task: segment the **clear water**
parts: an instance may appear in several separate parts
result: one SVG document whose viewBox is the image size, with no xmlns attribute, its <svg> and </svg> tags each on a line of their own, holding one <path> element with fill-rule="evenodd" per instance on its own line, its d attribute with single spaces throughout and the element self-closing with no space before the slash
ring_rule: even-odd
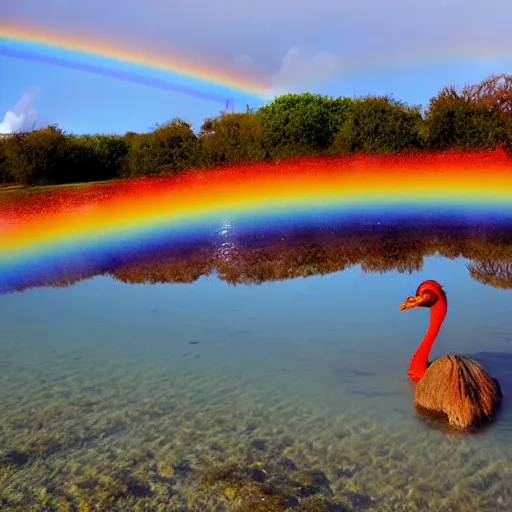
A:
<svg viewBox="0 0 512 512">
<path fill-rule="evenodd" d="M 512 335 L 511 292 L 479 283 L 469 276 L 465 260 L 427 257 L 421 273 L 363 273 L 359 265 L 339 273 L 246 286 L 231 286 L 211 275 L 190 284 L 128 285 L 107 277 L 97 277 L 66 288 L 40 288 L 0 297 L 0 502 L 5 510 L 144 510 L 314 510 L 487 511 L 512 510 L 512 406 Z M 411 388 L 406 378 L 407 364 L 429 321 L 427 310 L 399 311 L 398 305 L 426 278 L 441 281 L 448 293 L 449 312 L 431 357 L 453 352 L 477 358 L 501 381 L 505 397 L 503 410 L 492 427 L 477 435 L 453 436 L 422 421 L 414 412 Z"/>
</svg>

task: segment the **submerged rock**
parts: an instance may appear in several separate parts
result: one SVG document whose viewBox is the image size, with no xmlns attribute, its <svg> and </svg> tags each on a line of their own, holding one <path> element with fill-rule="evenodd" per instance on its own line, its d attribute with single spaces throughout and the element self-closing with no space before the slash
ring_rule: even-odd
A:
<svg viewBox="0 0 512 512">
<path fill-rule="evenodd" d="M 267 480 L 269 476 L 267 472 L 264 469 L 257 467 L 250 469 L 249 473 L 252 479 L 256 481 L 262 483 L 266 481 L 264 480 Z"/>
<path fill-rule="evenodd" d="M 327 496 L 333 496 L 334 494 L 330 486 L 330 482 L 325 473 L 319 470 L 303 471 L 296 479 L 304 484 L 299 487 L 299 495 L 303 497 L 311 496 L 317 494 L 323 494 Z"/>
<path fill-rule="evenodd" d="M 266 451 L 268 443 L 268 441 L 264 439 L 255 439 L 250 442 L 251 446 L 256 449 L 262 451 Z"/>
<path fill-rule="evenodd" d="M 297 466 L 293 460 L 289 458 L 285 458 L 279 461 L 279 462 L 282 467 L 291 471 L 295 471 L 298 469 Z"/>
<path fill-rule="evenodd" d="M 12 450 L 0 455 L 0 467 L 4 466 L 8 466 L 12 465 L 13 466 L 20 467 L 26 464 L 29 460 L 29 455 L 23 452 L 21 452 L 16 450 Z"/>
<path fill-rule="evenodd" d="M 354 492 L 346 492 L 342 495 L 350 501 L 352 506 L 357 510 L 361 510 L 369 508 L 373 505 L 373 501 L 368 497 L 364 495 Z"/>
</svg>

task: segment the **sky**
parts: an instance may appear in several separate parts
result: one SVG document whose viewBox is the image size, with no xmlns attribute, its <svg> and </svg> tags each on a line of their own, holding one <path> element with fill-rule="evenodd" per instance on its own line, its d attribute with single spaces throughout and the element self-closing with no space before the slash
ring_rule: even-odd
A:
<svg viewBox="0 0 512 512">
<path fill-rule="evenodd" d="M 244 111 L 247 105 L 256 108 L 282 93 L 306 91 L 334 96 L 357 96 L 369 94 L 391 94 L 396 98 L 425 106 L 443 85 L 477 83 L 489 75 L 512 71 L 512 0 L 321 0 L 214 0 L 90 0 L 78 3 L 67 0 L 1 0 L 0 5 L 0 133 L 54 123 L 69 133 L 118 133 L 147 131 L 175 117 L 191 122 L 196 132 L 206 117 L 218 115 L 225 106 L 225 99 L 234 98 L 234 111 Z M 165 89 L 55 65 L 7 56 L 1 30 L 5 26 L 18 27 L 57 37 L 72 37 L 101 46 L 122 48 L 128 56 L 137 53 L 149 61 L 155 56 L 182 61 L 200 69 L 218 70 L 228 76 L 240 76 L 266 90 L 264 97 L 181 75 L 64 50 L 46 49 L 55 57 L 101 66 L 105 69 L 130 71 L 148 79 L 163 80 L 172 86 Z M 41 51 L 41 45 L 25 43 L 21 48 L 33 53 Z M 179 87 L 188 87 L 188 93 L 176 92 Z M 217 95 L 215 99 L 201 99 L 206 94 Z"/>
</svg>

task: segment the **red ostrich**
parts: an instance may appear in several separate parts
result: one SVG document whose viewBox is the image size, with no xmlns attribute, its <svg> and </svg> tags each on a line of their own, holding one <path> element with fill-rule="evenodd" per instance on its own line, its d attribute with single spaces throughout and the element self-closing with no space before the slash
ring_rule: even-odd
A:
<svg viewBox="0 0 512 512">
<path fill-rule="evenodd" d="M 428 358 L 432 347 L 447 312 L 447 301 L 446 294 L 441 285 L 433 280 L 427 280 L 420 284 L 415 295 L 407 298 L 400 304 L 400 310 L 422 307 L 430 307 L 430 322 L 424 338 L 412 357 L 408 371 L 409 379 L 415 384 L 414 397 L 414 404 L 419 413 L 425 416 L 434 417 L 447 421 L 450 426 L 463 430 L 469 430 L 492 421 L 500 406 L 502 394 L 499 382 L 484 371 L 480 364 L 473 360 L 459 355 L 445 355 L 429 363 Z"/>
</svg>

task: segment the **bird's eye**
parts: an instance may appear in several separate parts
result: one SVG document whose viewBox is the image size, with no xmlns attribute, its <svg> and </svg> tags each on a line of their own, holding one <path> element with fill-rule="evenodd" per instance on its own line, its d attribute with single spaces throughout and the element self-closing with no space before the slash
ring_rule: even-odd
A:
<svg viewBox="0 0 512 512">
<path fill-rule="evenodd" d="M 437 294 L 432 291 L 428 290 L 426 290 L 421 294 L 422 296 L 422 301 L 421 305 L 425 307 L 430 307 L 434 305 L 437 302 L 438 298 Z"/>
</svg>

